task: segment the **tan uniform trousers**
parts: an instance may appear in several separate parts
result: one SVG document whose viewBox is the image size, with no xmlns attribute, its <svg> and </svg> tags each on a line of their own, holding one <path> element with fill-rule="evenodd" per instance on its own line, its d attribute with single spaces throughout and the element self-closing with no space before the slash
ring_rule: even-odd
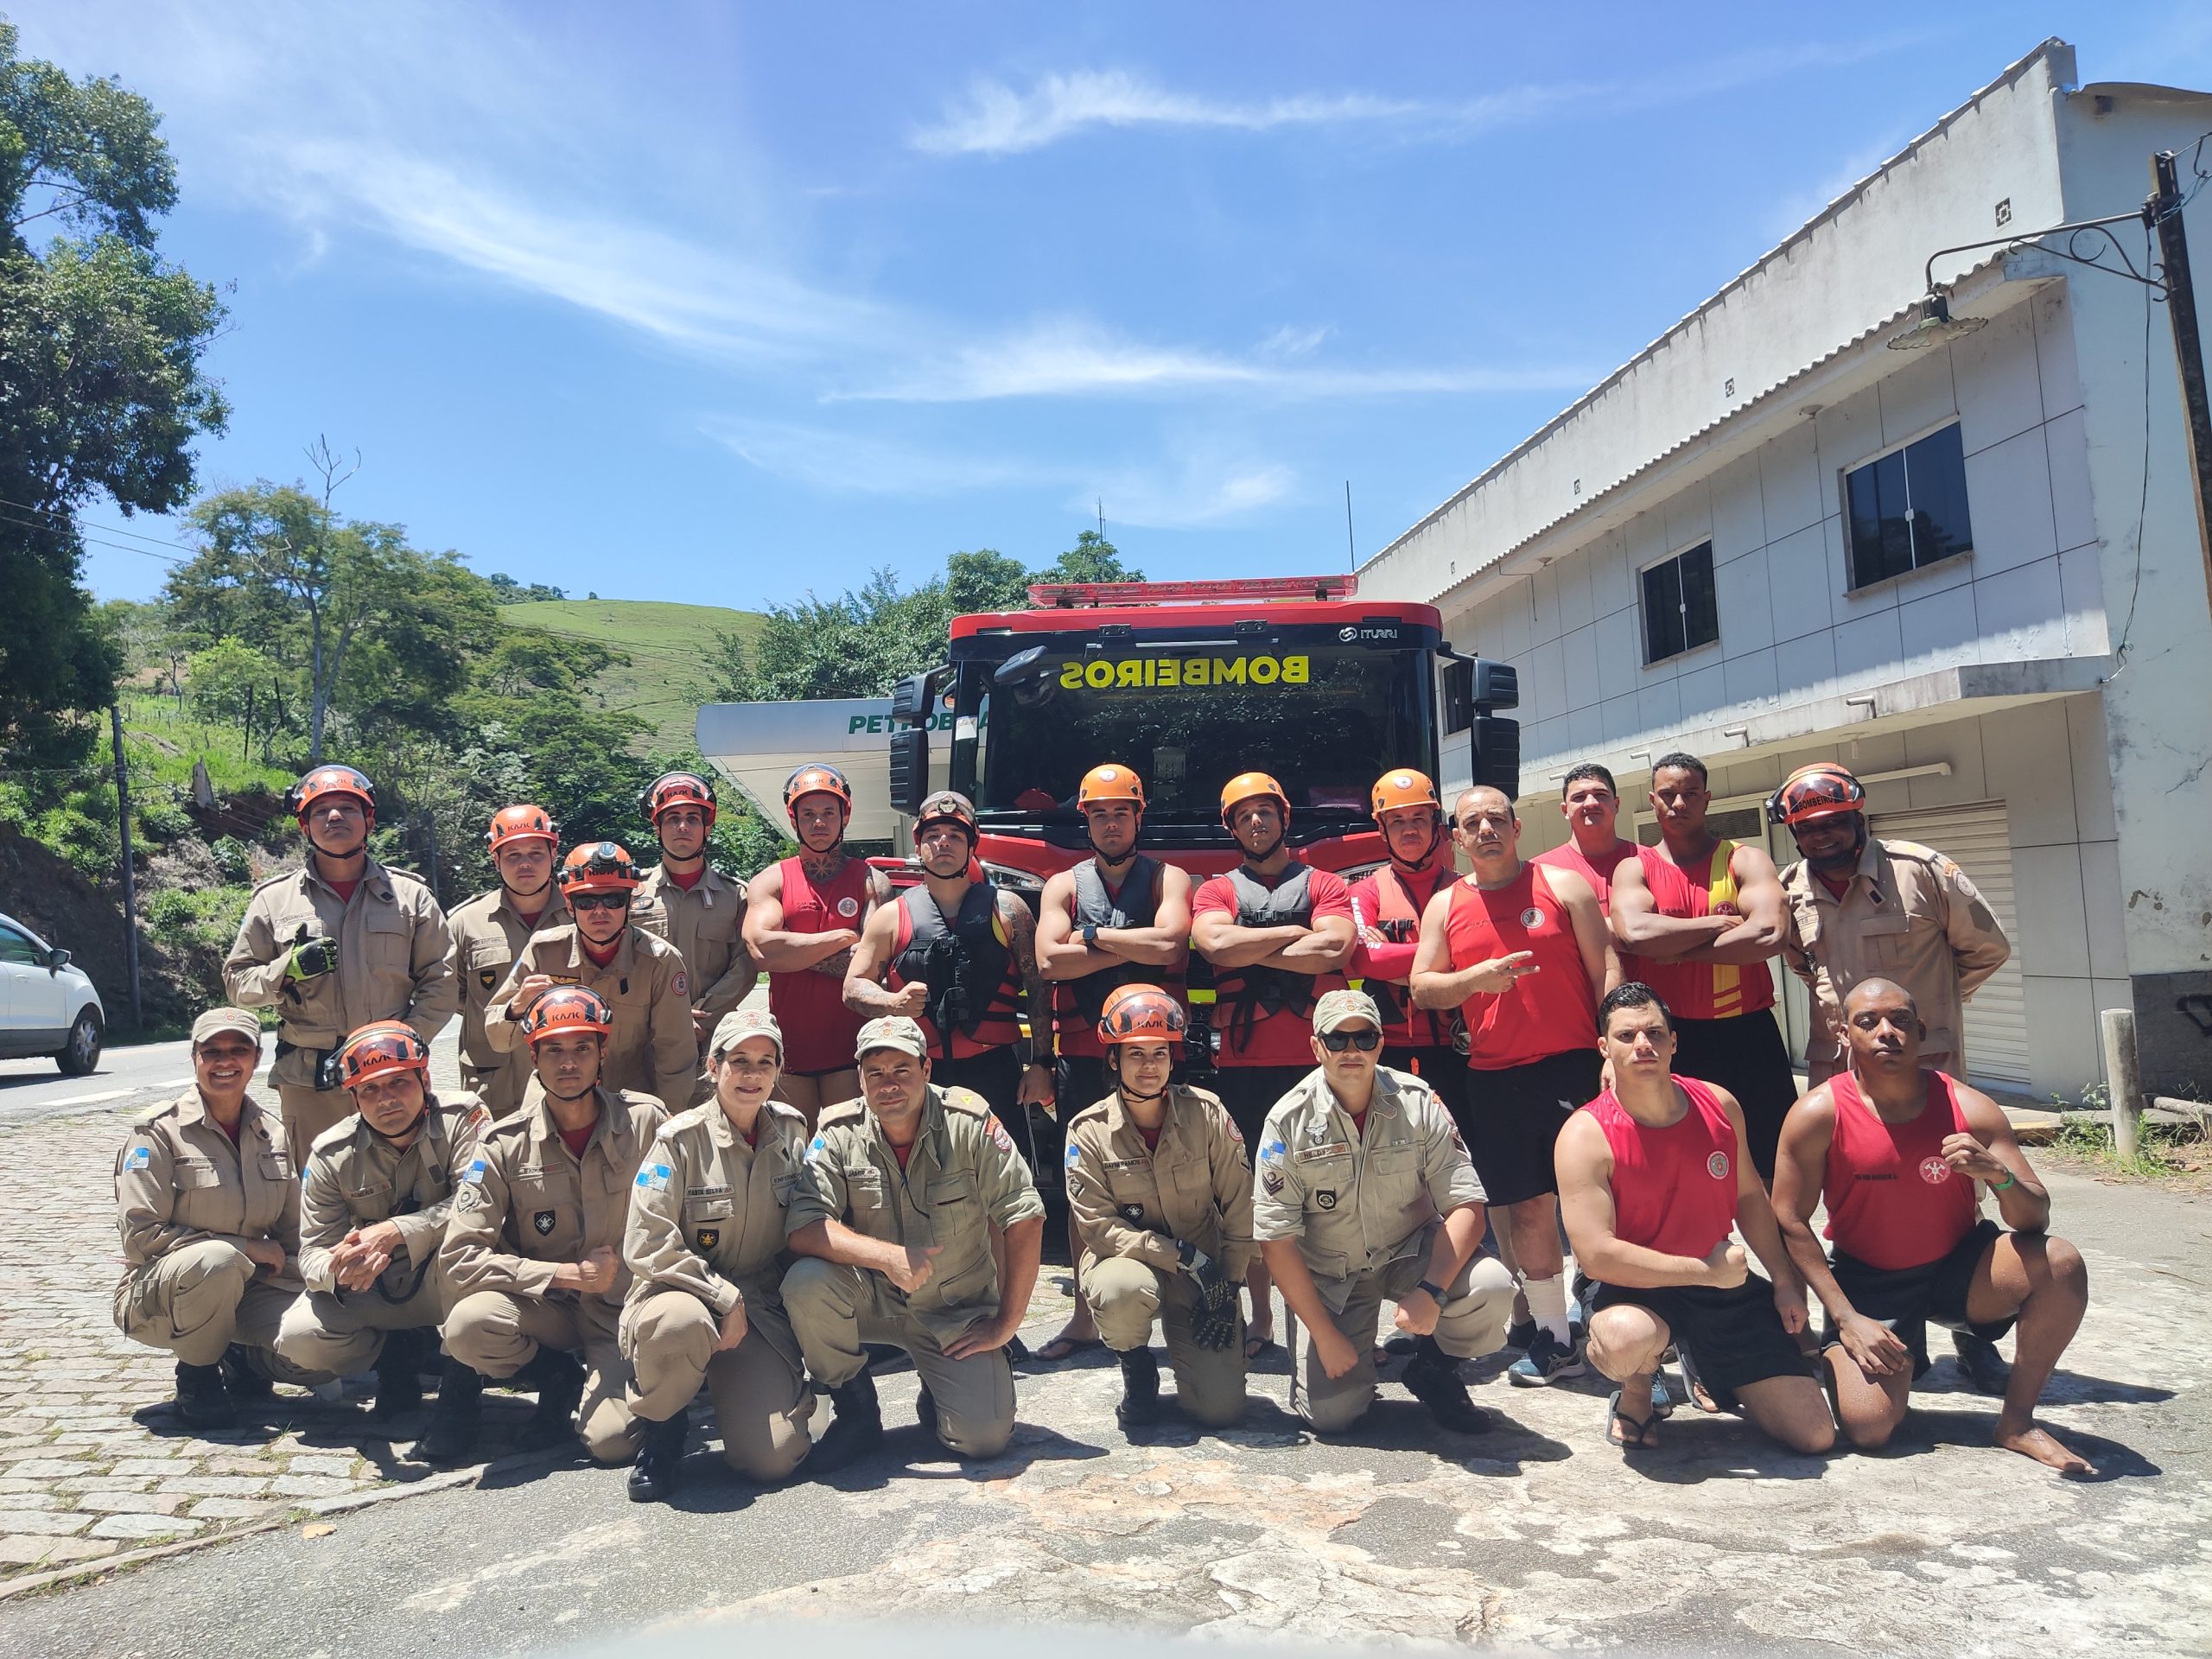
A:
<svg viewBox="0 0 2212 1659">
<path fill-rule="evenodd" d="M 438 1328 L 445 1315 L 448 1297 L 442 1271 L 435 1262 L 412 1295 L 402 1301 L 391 1301 L 374 1287 L 364 1291 L 309 1292 L 297 1299 L 285 1313 L 274 1342 L 277 1353 L 289 1362 L 309 1370 L 353 1376 L 371 1369 L 383 1350 L 386 1332 Z"/>
<path fill-rule="evenodd" d="M 447 1354 L 494 1381 L 511 1377 L 531 1361 L 541 1344 L 581 1356 L 588 1375 L 576 1416 L 578 1431 L 591 1457 L 602 1463 L 619 1465 L 636 1454 L 635 1436 L 625 1395 L 631 1381 L 629 1363 L 620 1351 L 618 1332 L 620 1309 L 596 1297 L 551 1300 L 499 1291 L 477 1291 L 460 1300 L 448 1316 L 442 1332 Z"/>
<path fill-rule="evenodd" d="M 181 1363 L 200 1366 L 214 1365 L 233 1342 L 248 1349 L 256 1370 L 274 1379 L 299 1382 L 326 1381 L 327 1376 L 287 1363 L 274 1350 L 281 1324 L 299 1291 L 256 1281 L 256 1263 L 235 1245 L 209 1238 L 170 1250 L 136 1271 L 118 1292 L 116 1306 L 118 1327 L 132 1340 L 172 1351 Z"/>
<path fill-rule="evenodd" d="M 1211 1351 L 1195 1341 L 1192 1326 L 1199 1305 L 1196 1286 L 1186 1273 L 1166 1273 L 1133 1257 L 1116 1256 L 1094 1260 L 1082 1275 L 1081 1284 L 1105 1346 L 1119 1354 L 1147 1345 L 1154 1320 L 1160 1323 L 1176 1383 L 1177 1405 L 1184 1415 L 1207 1427 L 1228 1427 L 1242 1420 L 1246 1408 L 1246 1372 L 1241 1313 L 1235 1338 L 1224 1351 Z"/>
<path fill-rule="evenodd" d="M 294 1170 L 306 1171 L 313 1141 L 356 1110 L 350 1091 L 341 1089 L 319 1091 L 308 1085 L 283 1084 L 277 1085 L 281 1115 Z"/>
<path fill-rule="evenodd" d="M 1344 1309 L 1333 1321 L 1357 1353 L 1357 1363 L 1341 1377 L 1329 1378 L 1308 1335 L 1301 1342 L 1303 1352 L 1293 1372 L 1292 1402 L 1294 1410 L 1317 1430 L 1326 1433 L 1348 1429 L 1367 1413 L 1376 1396 L 1378 1381 L 1373 1357 L 1382 1304 L 1410 1295 L 1428 1270 L 1428 1249 L 1352 1278 Z M 1496 1258 L 1478 1255 L 1447 1289 L 1433 1335 L 1440 1349 L 1462 1360 L 1493 1352 L 1503 1347 L 1515 1290 L 1513 1277 Z"/>
<path fill-rule="evenodd" d="M 893 1344 L 909 1353 L 936 1406 L 940 1441 L 962 1458 L 988 1459 L 1002 1452 L 1013 1435 L 1015 1406 L 1014 1380 L 1004 1349 L 963 1359 L 950 1359 L 925 1325 L 904 1310 L 880 1306 L 863 1269 L 808 1256 L 793 1264 L 782 1284 L 782 1298 L 810 1372 L 833 1391 L 860 1375 L 866 1366 L 865 1343 Z"/>
<path fill-rule="evenodd" d="M 735 1471 L 764 1484 L 785 1479 L 796 1469 L 813 1446 L 807 1426 L 815 1405 L 802 1370 L 792 1364 L 760 1328 L 766 1321 L 783 1322 L 773 1310 L 747 1308 L 749 1329 L 737 1348 L 716 1352 L 720 1323 L 709 1306 L 687 1291 L 668 1290 L 645 1298 L 622 1325 L 623 1344 L 635 1373 L 627 1403 L 633 1415 L 660 1422 L 685 1411 L 702 1384 L 708 1389 L 727 1462 Z"/>
</svg>

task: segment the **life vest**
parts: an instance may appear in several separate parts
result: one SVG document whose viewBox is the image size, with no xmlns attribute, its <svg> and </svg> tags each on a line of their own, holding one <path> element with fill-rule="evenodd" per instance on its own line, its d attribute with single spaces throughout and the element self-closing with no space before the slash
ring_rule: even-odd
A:
<svg viewBox="0 0 2212 1659">
<path fill-rule="evenodd" d="M 1315 976 L 1255 964 L 1246 967 L 1213 969 L 1217 1010 L 1228 1009 L 1228 1028 L 1240 1046 L 1259 1018 L 1286 1011 L 1302 1018 L 1307 1015 L 1318 997 Z M 1242 864 L 1225 874 L 1237 899 L 1237 925 L 1243 927 L 1310 926 L 1313 907 L 1310 867 L 1294 861 L 1279 882 L 1272 887 Z"/>
<path fill-rule="evenodd" d="M 930 992 L 923 1021 L 935 1058 L 962 1058 L 1016 1042 L 1021 1034 L 1015 1011 L 1020 986 L 1019 968 L 999 918 L 995 888 L 980 881 L 969 887 L 950 925 L 925 885 L 907 889 L 897 897 L 899 920 L 887 983 L 893 990 L 918 982 Z"/>
<path fill-rule="evenodd" d="M 1162 868 L 1158 861 L 1141 854 L 1135 856 L 1117 894 L 1109 893 L 1095 860 L 1086 860 L 1072 870 L 1075 892 L 1072 921 L 1077 933 L 1084 927 L 1142 929 L 1153 925 L 1156 917 Z M 1056 1028 L 1064 1035 L 1089 1033 L 1103 1014 L 1104 1001 L 1112 990 L 1129 982 L 1157 983 L 1181 1001 L 1184 975 L 1179 970 L 1125 963 L 1073 980 L 1054 982 L 1052 995 Z"/>
<path fill-rule="evenodd" d="M 1455 1047 L 1464 1054 L 1469 1047 L 1465 1025 L 1457 1009 L 1422 1010 L 1413 1004 L 1409 987 L 1371 976 L 1363 979 L 1362 987 L 1376 1003 L 1387 1034 L 1401 1033 L 1420 1046 Z M 1422 906 L 1414 898 L 1404 873 L 1394 863 L 1386 863 L 1374 876 L 1379 913 L 1370 923 L 1389 944 L 1399 944 L 1418 943 Z M 1447 861 L 1434 871 L 1420 873 L 1433 876 L 1432 897 L 1456 879 Z"/>
</svg>

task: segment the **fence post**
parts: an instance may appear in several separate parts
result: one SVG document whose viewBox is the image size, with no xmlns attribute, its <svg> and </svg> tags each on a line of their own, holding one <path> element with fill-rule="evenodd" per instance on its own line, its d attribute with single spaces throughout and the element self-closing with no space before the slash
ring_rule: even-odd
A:
<svg viewBox="0 0 2212 1659">
<path fill-rule="evenodd" d="M 2106 1009 L 2101 1013 L 2100 1020 L 2115 1152 L 2122 1160 L 2132 1160 L 2138 1155 L 2139 1127 L 2144 1104 L 2138 1061 L 2134 1014 L 2131 1009 Z"/>
<path fill-rule="evenodd" d="M 143 1029 L 141 989 L 137 925 L 135 901 L 135 874 L 133 868 L 129 791 L 119 703 L 111 704 L 111 725 L 120 836 L 121 887 L 124 909 L 125 962 L 134 1029 Z"/>
</svg>

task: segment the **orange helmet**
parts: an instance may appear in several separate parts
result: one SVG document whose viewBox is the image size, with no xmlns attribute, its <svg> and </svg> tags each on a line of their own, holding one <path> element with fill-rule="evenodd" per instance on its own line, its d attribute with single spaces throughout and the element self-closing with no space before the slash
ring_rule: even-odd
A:
<svg viewBox="0 0 2212 1659">
<path fill-rule="evenodd" d="M 332 796 L 349 797 L 360 802 L 365 815 L 373 819 L 376 805 L 375 787 L 364 773 L 350 766 L 334 765 L 317 767 L 302 776 L 288 791 L 285 804 L 295 817 L 303 818 L 317 800 Z"/>
<path fill-rule="evenodd" d="M 557 880 L 563 896 L 574 893 L 632 892 L 642 884 L 636 868 L 626 849 L 609 840 L 575 847 L 563 861 Z"/>
<path fill-rule="evenodd" d="M 396 1020 L 370 1023 L 356 1030 L 346 1039 L 339 1052 L 340 1086 L 350 1090 L 376 1077 L 397 1071 L 410 1070 L 427 1074 L 430 1065 L 428 1046 L 410 1027 Z"/>
<path fill-rule="evenodd" d="M 1864 810 L 1866 796 L 1864 786 L 1852 772 L 1839 763 L 1820 761 L 1794 771 L 1766 802 L 1768 822 L 1793 827 L 1825 817 Z"/>
<path fill-rule="evenodd" d="M 711 830 L 715 823 L 718 808 L 713 786 L 708 780 L 693 772 L 679 771 L 665 773 L 653 781 L 639 796 L 639 808 L 648 820 L 657 824 L 659 817 L 673 806 L 687 804 L 696 804 L 702 810 L 707 827 Z"/>
<path fill-rule="evenodd" d="M 842 805 L 849 818 L 853 810 L 853 799 L 849 782 L 839 770 L 825 764 L 810 763 L 794 771 L 788 779 L 782 794 L 787 815 L 794 813 L 798 801 L 808 794 L 826 793 L 835 797 Z"/>
<path fill-rule="evenodd" d="M 531 804 L 518 804 L 501 808 L 493 817 L 486 833 L 487 848 L 494 855 L 503 847 L 524 841 L 542 840 L 550 843 L 557 843 L 557 829 L 543 808 Z"/>
<path fill-rule="evenodd" d="M 1220 798 L 1220 810 L 1224 824 L 1230 823 L 1234 807 L 1246 800 L 1261 797 L 1272 798 L 1279 804 L 1287 826 L 1292 807 L 1281 784 L 1272 776 L 1260 772 L 1247 772 L 1232 778 L 1223 788 Z"/>
<path fill-rule="evenodd" d="M 1378 819 L 1387 811 L 1425 806 L 1440 812 L 1442 809 L 1436 785 L 1427 775 L 1416 770 L 1401 769 L 1385 774 L 1376 781 L 1371 791 L 1372 812 Z"/>
<path fill-rule="evenodd" d="M 976 810 L 966 796 L 952 791 L 939 791 L 923 802 L 916 818 L 913 835 L 918 846 L 924 830 L 938 823 L 953 823 L 963 829 L 972 849 L 977 840 L 979 833 Z"/>
<path fill-rule="evenodd" d="M 612 1016 L 607 1005 L 595 992 L 581 986 L 558 986 L 543 992 L 532 1004 L 521 1022 L 524 1037 L 532 1047 L 547 1037 L 567 1032 L 590 1032 L 604 1039 L 611 1030 Z"/>
<path fill-rule="evenodd" d="M 1097 1029 L 1100 1043 L 1109 1046 L 1146 1041 L 1182 1042 L 1188 1020 L 1181 1005 L 1160 986 L 1135 982 L 1118 987 L 1106 996 Z"/>
<path fill-rule="evenodd" d="M 1122 800 L 1133 802 L 1141 813 L 1146 805 L 1142 780 L 1130 767 L 1108 763 L 1090 769 L 1082 779 L 1077 794 L 1077 810 L 1090 804 Z"/>
</svg>

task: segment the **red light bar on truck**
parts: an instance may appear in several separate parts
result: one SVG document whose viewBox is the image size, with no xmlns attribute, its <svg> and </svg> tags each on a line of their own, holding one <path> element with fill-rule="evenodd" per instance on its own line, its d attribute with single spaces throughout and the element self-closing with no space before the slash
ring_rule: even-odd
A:
<svg viewBox="0 0 2212 1659">
<path fill-rule="evenodd" d="M 1305 577 L 1262 578 L 1205 582 L 1041 583 L 1029 586 L 1029 604 L 1038 609 L 1115 607 L 1238 601 L 1258 600 L 1325 601 L 1349 599 L 1357 594 L 1357 576 L 1347 574 Z"/>
</svg>

